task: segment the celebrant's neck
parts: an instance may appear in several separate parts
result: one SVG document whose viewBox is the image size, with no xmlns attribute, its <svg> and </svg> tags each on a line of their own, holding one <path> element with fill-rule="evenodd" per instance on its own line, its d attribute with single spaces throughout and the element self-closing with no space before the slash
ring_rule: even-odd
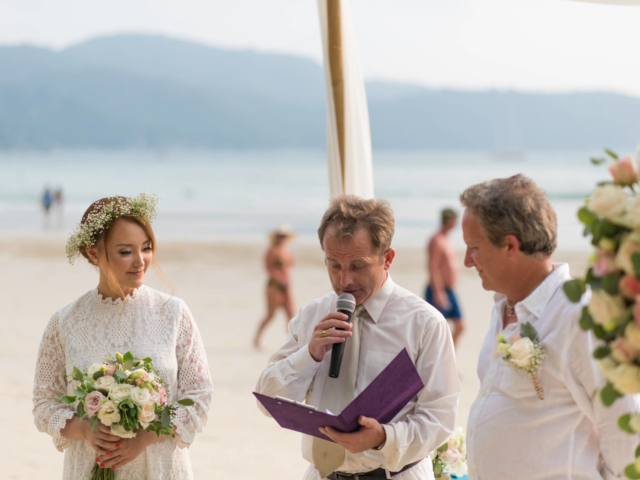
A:
<svg viewBox="0 0 640 480">
<path fill-rule="evenodd" d="M 547 258 L 543 260 L 538 260 L 531 258 L 526 261 L 513 275 L 513 279 L 508 288 L 502 293 L 507 296 L 507 299 L 510 305 L 513 305 L 524 300 L 542 283 L 553 270 L 553 264 L 551 258 Z"/>
<path fill-rule="evenodd" d="M 97 288 L 100 295 L 105 299 L 110 299 L 114 301 L 119 298 L 122 298 L 122 293 L 125 296 L 132 295 L 135 290 L 140 287 L 130 287 L 120 286 L 123 291 L 115 291 L 109 286 L 108 281 L 104 281 L 101 279 L 99 283 Z"/>
</svg>

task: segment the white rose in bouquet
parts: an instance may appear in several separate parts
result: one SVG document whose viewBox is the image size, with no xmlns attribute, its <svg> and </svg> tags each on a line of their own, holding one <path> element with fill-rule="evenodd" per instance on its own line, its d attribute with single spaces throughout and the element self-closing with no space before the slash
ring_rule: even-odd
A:
<svg viewBox="0 0 640 480">
<path fill-rule="evenodd" d="M 617 391 L 623 394 L 627 394 L 640 393 L 640 368 L 631 364 L 621 364 L 609 372 L 608 377 L 609 380 Z"/>
<path fill-rule="evenodd" d="M 118 384 L 117 383 L 114 377 L 109 375 L 105 375 L 101 377 L 94 381 L 94 389 L 104 390 L 109 392 L 111 388 Z"/>
<path fill-rule="evenodd" d="M 141 425 L 146 429 L 149 425 L 156 417 L 155 410 L 155 403 L 148 403 L 142 407 L 142 411 L 139 413 L 138 418 Z"/>
<path fill-rule="evenodd" d="M 598 187 L 587 201 L 587 208 L 594 213 L 603 218 L 611 220 L 617 220 L 623 215 L 626 209 L 627 202 L 627 198 L 622 188 L 615 185 L 608 184 Z"/>
<path fill-rule="evenodd" d="M 112 401 L 108 400 L 103 403 L 100 409 L 97 414 L 99 420 L 106 426 L 110 426 L 116 424 L 120 421 L 121 417 L 117 405 Z"/>
<path fill-rule="evenodd" d="M 131 398 L 134 403 L 139 406 L 143 406 L 150 402 L 150 391 L 146 388 L 134 387 L 131 393 Z"/>
<path fill-rule="evenodd" d="M 137 435 L 135 431 L 128 431 L 121 425 L 113 425 L 111 428 L 111 433 L 122 438 L 133 438 Z"/>
<path fill-rule="evenodd" d="M 509 349 L 510 357 L 511 362 L 517 366 L 522 368 L 526 368 L 530 366 L 533 358 L 534 350 L 534 345 L 530 338 L 524 337 L 514 342 Z"/>
<path fill-rule="evenodd" d="M 635 348 L 640 350 L 640 326 L 634 322 L 630 322 L 625 329 L 625 336 L 630 345 Z"/>
<path fill-rule="evenodd" d="M 630 420 L 629 421 L 629 425 L 631 429 L 638 433 L 640 433 L 640 415 L 636 414 L 631 414 Z"/>
<path fill-rule="evenodd" d="M 617 254 L 615 258 L 615 264 L 627 273 L 627 274 L 635 276 L 635 271 L 632 260 L 633 254 L 637 252 L 640 253 L 640 235 L 637 233 L 631 233 L 624 237 L 621 243 Z"/>
<path fill-rule="evenodd" d="M 103 370 L 103 366 L 104 365 L 95 363 L 88 368 L 87 373 L 89 377 L 93 378 L 93 376 L 96 372 L 101 371 Z"/>
<path fill-rule="evenodd" d="M 621 316 L 624 312 L 625 305 L 623 299 L 617 296 L 612 296 L 601 290 L 594 290 L 592 293 L 591 299 L 588 305 L 588 310 L 595 323 L 601 325 L 605 325 L 612 320 Z"/>
<path fill-rule="evenodd" d="M 640 196 L 634 196 L 629 199 L 627 208 L 627 212 L 624 218 L 624 224 L 629 227 L 635 229 L 640 228 Z"/>
<path fill-rule="evenodd" d="M 115 402 L 121 402 L 126 400 L 131 397 L 132 392 L 133 388 L 131 385 L 125 384 L 119 384 L 111 387 L 109 394 L 109 398 Z"/>
<path fill-rule="evenodd" d="M 601 373 L 606 377 L 607 377 L 610 372 L 619 364 L 610 357 L 606 357 L 595 361 Z"/>
</svg>

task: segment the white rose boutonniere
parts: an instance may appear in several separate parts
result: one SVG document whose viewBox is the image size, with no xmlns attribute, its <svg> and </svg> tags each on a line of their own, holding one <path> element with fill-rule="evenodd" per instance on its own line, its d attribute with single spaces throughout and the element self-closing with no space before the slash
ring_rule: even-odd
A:
<svg viewBox="0 0 640 480">
<path fill-rule="evenodd" d="M 508 362 L 511 366 L 528 374 L 532 380 L 537 395 L 540 400 L 544 400 L 544 392 L 537 373 L 542 363 L 545 353 L 545 349 L 541 346 L 538 334 L 533 326 L 527 322 L 522 325 L 520 329 L 520 334 L 512 336 L 508 342 L 502 334 L 499 334 L 497 338 L 498 344 L 497 349 L 499 353 L 503 355 L 503 359 Z"/>
</svg>

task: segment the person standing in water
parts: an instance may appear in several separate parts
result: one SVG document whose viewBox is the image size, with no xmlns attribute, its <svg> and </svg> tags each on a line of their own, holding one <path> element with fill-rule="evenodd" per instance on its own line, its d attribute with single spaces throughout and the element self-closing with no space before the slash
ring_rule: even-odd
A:
<svg viewBox="0 0 640 480">
<path fill-rule="evenodd" d="M 288 225 L 282 225 L 270 234 L 271 245 L 266 254 L 265 265 L 269 277 L 266 288 L 267 312 L 260 324 L 254 338 L 254 346 L 257 350 L 261 348 L 260 342 L 263 331 L 271 321 L 278 309 L 284 308 L 288 322 L 295 314 L 295 303 L 290 283 L 292 267 L 294 263 L 294 258 L 288 248 L 288 242 L 296 236 Z"/>
<path fill-rule="evenodd" d="M 453 289 L 457 281 L 458 271 L 456 261 L 456 253 L 448 234 L 457 224 L 457 214 L 452 208 L 444 208 L 441 213 L 441 228 L 429 241 L 427 249 L 427 268 L 429 276 L 429 280 L 425 296 L 426 301 L 439 310 L 445 318 L 454 322 L 455 327 L 452 334 L 454 345 L 456 347 L 460 336 L 466 327 Z"/>
</svg>

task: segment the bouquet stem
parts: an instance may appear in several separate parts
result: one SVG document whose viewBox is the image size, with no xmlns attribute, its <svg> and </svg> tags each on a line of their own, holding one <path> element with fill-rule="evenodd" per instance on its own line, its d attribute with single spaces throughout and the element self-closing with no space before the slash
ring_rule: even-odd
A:
<svg viewBox="0 0 640 480">
<path fill-rule="evenodd" d="M 115 475 L 113 470 L 109 468 L 101 468 L 97 463 L 92 472 L 90 480 L 114 480 Z"/>
<path fill-rule="evenodd" d="M 544 392 L 538 376 L 537 371 L 532 371 L 534 372 L 529 373 L 529 375 L 533 383 L 536 392 L 539 399 L 542 400 L 544 399 Z"/>
</svg>

